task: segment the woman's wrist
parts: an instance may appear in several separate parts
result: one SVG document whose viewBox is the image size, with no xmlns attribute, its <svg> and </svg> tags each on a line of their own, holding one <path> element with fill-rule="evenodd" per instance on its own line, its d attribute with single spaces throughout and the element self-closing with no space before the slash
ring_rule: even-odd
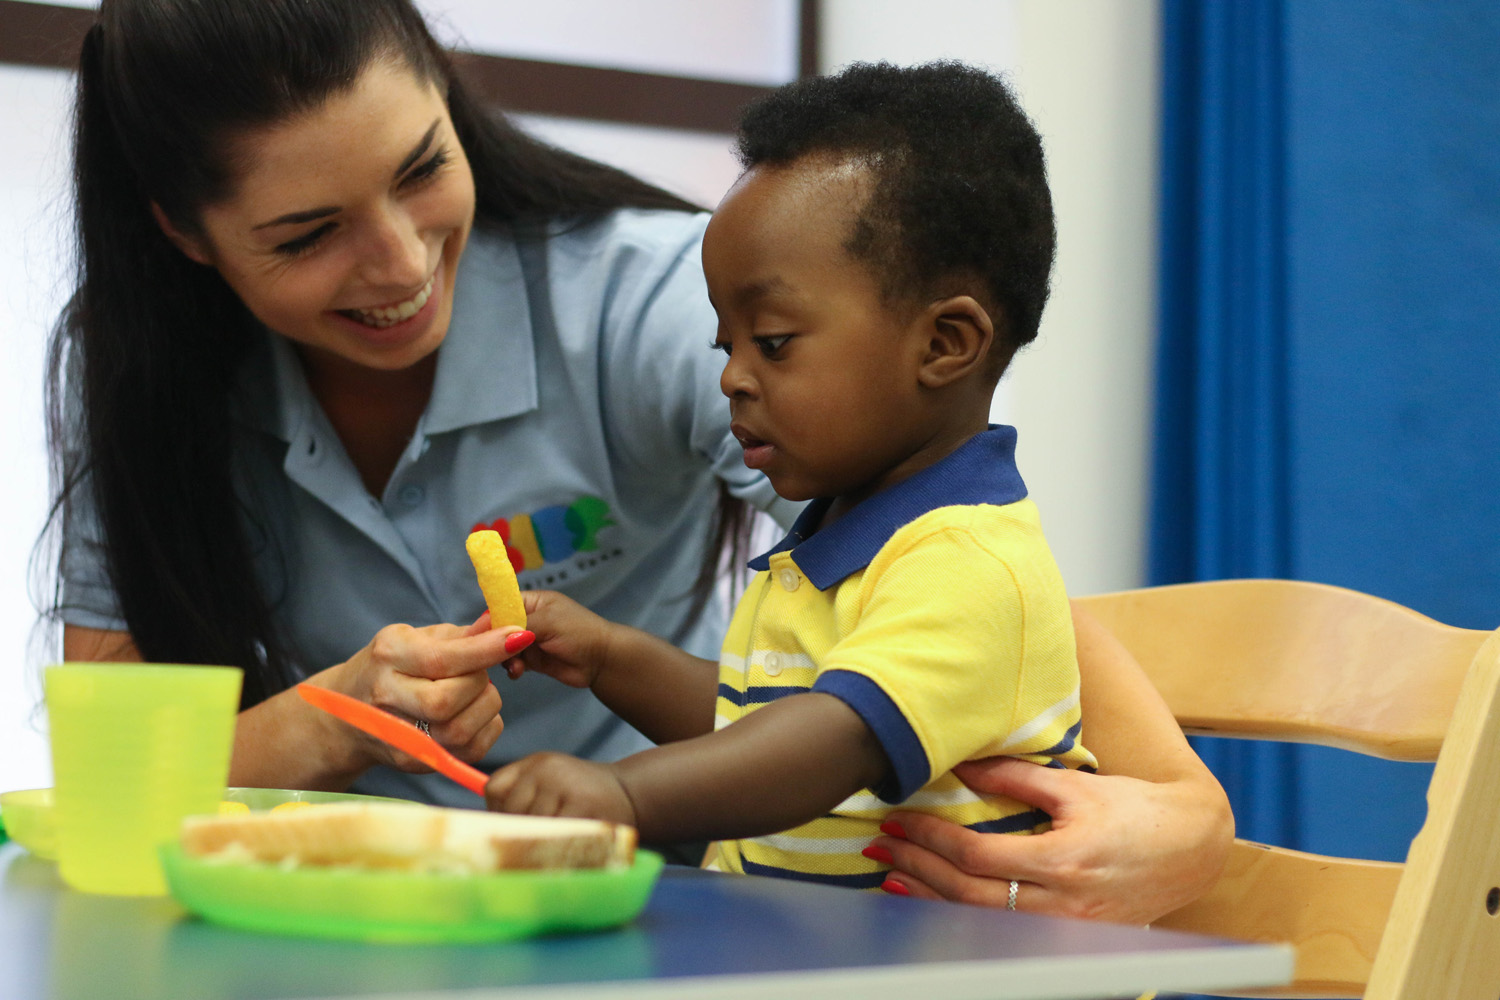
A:
<svg viewBox="0 0 1500 1000">
<path fill-rule="evenodd" d="M 356 738 L 353 729 L 303 701 L 293 690 L 281 692 L 238 714 L 229 784 L 238 786 L 295 788 L 337 791 L 345 789 L 377 761 L 363 739 Z"/>
</svg>

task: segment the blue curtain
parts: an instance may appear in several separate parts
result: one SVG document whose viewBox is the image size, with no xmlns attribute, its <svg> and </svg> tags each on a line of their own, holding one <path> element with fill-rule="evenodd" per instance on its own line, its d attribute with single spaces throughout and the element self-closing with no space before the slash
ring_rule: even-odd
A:
<svg viewBox="0 0 1500 1000">
<path fill-rule="evenodd" d="M 1284 65 L 1281 4 L 1276 0 L 1234 0 L 1224 3 L 1166 0 L 1163 27 L 1163 129 L 1160 318 L 1149 575 L 1152 583 L 1239 577 L 1290 576 L 1287 408 Z M 1235 806 L 1240 836 L 1283 844 L 1296 841 L 1296 750 L 1283 745 L 1244 741 L 1194 740 L 1195 747 L 1224 784 Z"/>
<path fill-rule="evenodd" d="M 1163 111 L 1160 326 L 1149 577 L 1154 584 L 1251 575 L 1319 580 L 1379 594 L 1449 623 L 1487 629 L 1500 620 L 1500 284 L 1500 4 L 1485 0 L 1418 4 L 1394 0 L 1163 0 Z M 1196 747 L 1230 791 L 1242 836 L 1316 851 L 1400 860 L 1420 822 L 1429 768 L 1362 759 L 1337 751 L 1226 740 L 1196 740 Z"/>
</svg>

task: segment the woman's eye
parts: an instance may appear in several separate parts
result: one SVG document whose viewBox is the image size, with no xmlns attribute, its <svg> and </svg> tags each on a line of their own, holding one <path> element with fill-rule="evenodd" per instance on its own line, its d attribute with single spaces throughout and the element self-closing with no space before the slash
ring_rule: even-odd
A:
<svg viewBox="0 0 1500 1000">
<path fill-rule="evenodd" d="M 447 150 L 440 150 L 423 162 L 416 166 L 403 177 L 400 182 L 402 187 L 410 187 L 419 185 L 431 178 L 449 161 L 449 155 Z"/>
<path fill-rule="evenodd" d="M 769 359 L 774 357 L 787 342 L 792 339 L 792 335 L 760 336 L 753 339 L 764 356 Z"/>
<path fill-rule="evenodd" d="M 329 233 L 334 229 L 334 223 L 325 223 L 304 235 L 274 246 L 275 253 L 289 257 L 295 257 L 312 250 Z"/>
<path fill-rule="evenodd" d="M 727 341 L 712 341 L 708 346 L 713 350 L 719 351 L 728 356 L 732 356 L 732 344 Z"/>
</svg>

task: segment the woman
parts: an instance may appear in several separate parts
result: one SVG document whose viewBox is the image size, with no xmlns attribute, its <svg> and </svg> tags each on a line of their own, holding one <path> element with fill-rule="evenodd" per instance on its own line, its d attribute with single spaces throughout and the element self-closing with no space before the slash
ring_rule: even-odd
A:
<svg viewBox="0 0 1500 1000">
<path fill-rule="evenodd" d="M 505 690 L 505 738 L 490 670 L 526 641 L 487 626 L 462 541 L 476 523 L 508 531 L 524 585 L 563 590 L 596 610 L 710 656 L 723 630 L 722 609 L 702 596 L 743 501 L 788 521 L 767 483 L 742 465 L 707 344 L 714 327 L 697 258 L 704 217 L 678 198 L 601 165 L 546 147 L 481 111 L 406 0 L 105 0 L 81 54 L 75 164 L 81 269 L 78 293 L 53 342 L 52 410 L 63 536 L 59 609 L 67 658 L 236 663 L 247 672 L 230 782 L 281 787 L 344 788 L 470 806 L 463 793 L 409 759 L 306 706 L 285 688 L 305 677 L 414 719 L 461 757 L 490 768 L 541 748 L 608 760 L 640 748 L 641 740 L 583 693 L 525 678 Z M 1160 784 L 1099 781 L 1127 816 L 1165 810 L 1193 841 L 1222 842 L 1224 825 L 1198 765 L 1147 747 L 1168 746 L 1176 727 L 1142 695 L 1129 657 L 1105 656 L 1084 666 L 1087 695 L 1126 699 L 1113 768 Z M 1038 868 L 1027 879 L 1107 915 L 1116 890 Z M 1077 823 L 1083 851 L 1114 858 L 1107 821 Z M 1186 852 L 1214 869 L 1213 846 Z M 1142 882 L 1164 870 L 1148 856 Z M 1183 842 L 1177 828 L 1151 846 Z"/>
</svg>

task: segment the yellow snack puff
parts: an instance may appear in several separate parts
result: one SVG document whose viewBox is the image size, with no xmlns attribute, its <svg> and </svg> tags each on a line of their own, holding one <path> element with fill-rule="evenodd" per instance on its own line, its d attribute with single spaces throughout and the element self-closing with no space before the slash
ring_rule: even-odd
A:
<svg viewBox="0 0 1500 1000">
<path fill-rule="evenodd" d="M 279 813 L 293 811 L 304 808 L 312 807 L 314 803 L 301 800 L 292 800 L 277 804 L 268 811 L 272 813 Z"/>
<path fill-rule="evenodd" d="M 226 815 L 249 814 L 250 810 L 248 805 L 242 802 L 229 800 L 223 800 L 218 805 L 217 814 L 222 816 Z"/>
<path fill-rule="evenodd" d="M 526 628 L 526 613 L 513 567 L 506 552 L 504 541 L 497 531 L 487 529 L 473 532 L 466 539 L 466 549 L 475 568 L 479 585 L 490 611 L 492 628 L 510 625 Z"/>
</svg>

